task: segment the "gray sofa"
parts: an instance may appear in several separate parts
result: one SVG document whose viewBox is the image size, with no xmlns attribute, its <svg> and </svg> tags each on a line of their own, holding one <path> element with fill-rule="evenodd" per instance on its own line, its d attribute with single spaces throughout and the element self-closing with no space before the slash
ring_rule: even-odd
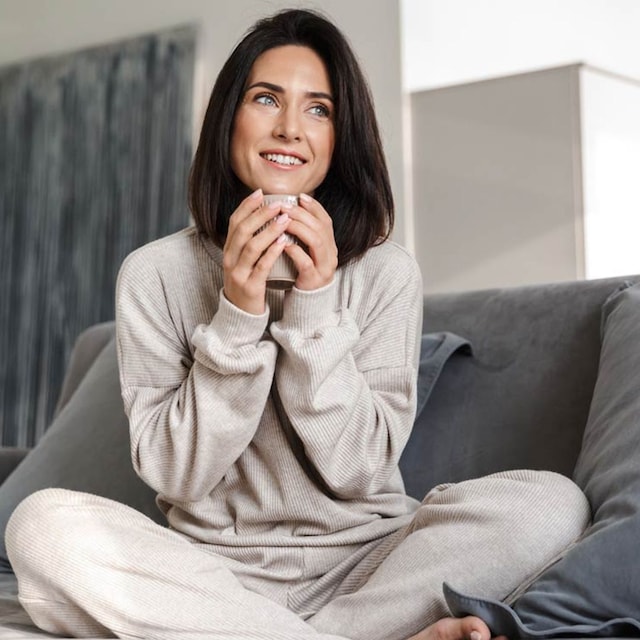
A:
<svg viewBox="0 0 640 640">
<path fill-rule="evenodd" d="M 566 557 L 543 574 L 511 607 L 481 599 L 483 594 L 460 594 L 447 590 L 453 613 L 478 612 L 490 621 L 495 633 L 507 633 L 514 637 L 587 636 L 640 636 L 640 584 L 637 545 L 640 529 L 640 380 L 640 288 L 631 285 L 640 279 L 633 277 L 426 296 L 425 303 L 423 349 L 419 380 L 419 413 L 401 464 L 408 492 L 420 498 L 435 484 L 458 481 L 508 468 L 547 468 L 575 478 L 585 490 L 593 505 L 594 525 Z M 32 451 L 0 449 L 0 528 L 2 532 L 13 509 L 22 498 L 40 487 L 59 486 L 102 494 L 127 503 L 162 522 L 152 491 L 133 474 L 129 457 L 127 423 L 120 400 L 112 322 L 89 327 L 75 342 L 54 423 Z M 15 578 L 0 546 L 0 640 L 48 636 L 33 627 L 17 601 Z"/>
</svg>

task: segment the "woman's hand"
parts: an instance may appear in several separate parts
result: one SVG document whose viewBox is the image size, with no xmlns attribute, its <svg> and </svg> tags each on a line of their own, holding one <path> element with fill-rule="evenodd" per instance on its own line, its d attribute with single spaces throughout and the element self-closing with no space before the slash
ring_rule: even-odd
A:
<svg viewBox="0 0 640 640">
<path fill-rule="evenodd" d="M 307 290 L 318 289 L 331 283 L 338 265 L 338 252 L 334 236 L 332 219 L 319 202 L 306 194 L 301 194 L 299 198 L 300 206 L 282 205 L 282 212 L 290 217 L 287 227 L 287 233 L 293 235 L 308 247 L 308 253 L 300 246 L 296 244 L 287 244 L 284 250 L 292 259 L 298 271 L 295 286 L 300 289 Z"/>
<path fill-rule="evenodd" d="M 242 201 L 230 218 L 227 236 L 223 250 L 224 292 L 227 299 L 238 308 L 255 315 L 260 315 L 265 312 L 266 279 L 274 263 L 285 248 L 284 233 L 290 220 L 286 212 L 278 215 L 282 208 L 282 203 L 276 202 L 262 208 L 263 192 L 259 189 Z M 256 231 L 275 218 L 277 218 L 257 235 Z"/>
</svg>

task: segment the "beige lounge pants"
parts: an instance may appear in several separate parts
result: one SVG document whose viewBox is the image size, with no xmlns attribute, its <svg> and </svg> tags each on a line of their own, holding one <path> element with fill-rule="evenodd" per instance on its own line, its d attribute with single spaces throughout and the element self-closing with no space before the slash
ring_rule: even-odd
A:
<svg viewBox="0 0 640 640">
<path fill-rule="evenodd" d="M 238 639 L 245 640 L 403 640 L 448 614 L 442 595 L 443 581 L 465 594 L 504 600 L 558 557 L 582 534 L 590 519 L 589 505 L 580 490 L 565 477 L 546 472 L 512 471 L 431 490 L 416 513 L 412 523 L 380 541 L 351 547 L 279 548 L 225 548 L 222 556 L 219 548 L 194 542 L 157 524 L 132 509 L 101 497 L 59 489 L 46 489 L 30 496 L 17 507 L 8 525 L 6 539 L 9 558 L 18 577 L 20 601 L 41 629 L 68 636 L 196 640 Z"/>
</svg>

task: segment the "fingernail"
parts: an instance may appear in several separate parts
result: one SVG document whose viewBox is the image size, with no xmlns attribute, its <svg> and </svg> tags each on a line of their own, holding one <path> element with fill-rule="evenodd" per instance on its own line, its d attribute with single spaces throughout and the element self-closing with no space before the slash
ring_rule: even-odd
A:
<svg viewBox="0 0 640 640">
<path fill-rule="evenodd" d="M 282 210 L 291 210 L 293 206 L 292 203 L 288 202 L 282 202 L 281 205 Z"/>
<path fill-rule="evenodd" d="M 259 188 L 250 195 L 250 198 L 253 199 L 258 199 L 262 194 L 262 190 L 263 189 Z"/>
<path fill-rule="evenodd" d="M 302 192 L 298 198 L 304 202 L 311 202 L 312 198 L 307 194 L 303 193 Z"/>
<path fill-rule="evenodd" d="M 282 214 L 276 217 L 276 222 L 280 224 L 283 224 L 289 220 L 289 216 L 285 213 L 286 214 Z"/>
<path fill-rule="evenodd" d="M 470 632 L 470 640 L 482 640 L 482 636 L 480 632 L 476 630 Z"/>
<path fill-rule="evenodd" d="M 281 244 L 287 241 L 287 238 L 286 234 L 282 234 L 276 239 L 277 244 Z"/>
</svg>

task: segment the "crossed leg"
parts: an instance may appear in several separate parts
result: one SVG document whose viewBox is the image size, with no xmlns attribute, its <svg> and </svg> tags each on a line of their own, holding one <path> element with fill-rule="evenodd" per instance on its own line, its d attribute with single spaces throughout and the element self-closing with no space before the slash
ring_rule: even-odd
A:
<svg viewBox="0 0 640 640">
<path fill-rule="evenodd" d="M 17 507 L 8 524 L 6 541 L 9 558 L 18 577 L 20 601 L 36 625 L 46 631 L 66 636 L 166 640 L 206 640 L 241 637 L 245 640 L 345 640 L 330 634 L 318 632 L 287 608 L 265 596 L 245 588 L 220 557 L 201 550 L 180 535 L 159 525 L 127 506 L 93 495 L 59 489 L 45 489 L 30 496 Z"/>
<path fill-rule="evenodd" d="M 195 640 L 243 636 L 247 640 L 490 640 L 491 632 L 480 618 L 449 619 L 441 588 L 444 579 L 463 592 L 503 599 L 566 548 L 584 530 L 590 513 L 585 498 L 572 483 L 554 474 L 511 472 L 435 490 L 428 495 L 409 528 L 392 537 L 393 549 L 380 545 L 356 568 L 359 580 L 306 621 L 274 600 L 246 588 L 216 555 L 203 552 L 174 532 L 164 529 L 130 508 L 96 496 L 57 489 L 44 490 L 30 496 L 16 509 L 7 527 L 6 542 L 10 559 L 18 577 L 21 602 L 37 625 L 50 632 L 75 636 Z"/>
<path fill-rule="evenodd" d="M 479 640 L 485 640 L 491 635 L 484 622 L 476 618 L 452 620 L 441 590 L 443 582 L 468 595 L 504 600 L 562 554 L 584 531 L 591 516 L 588 502 L 578 487 L 565 477 L 549 472 L 509 471 L 466 482 L 438 487 L 428 494 L 409 527 L 394 539 L 392 548 L 378 547 L 353 570 L 356 580 L 345 579 L 346 587 L 314 616 L 307 621 L 319 631 L 359 640 L 468 640 L 473 630 L 480 634 Z"/>
</svg>

